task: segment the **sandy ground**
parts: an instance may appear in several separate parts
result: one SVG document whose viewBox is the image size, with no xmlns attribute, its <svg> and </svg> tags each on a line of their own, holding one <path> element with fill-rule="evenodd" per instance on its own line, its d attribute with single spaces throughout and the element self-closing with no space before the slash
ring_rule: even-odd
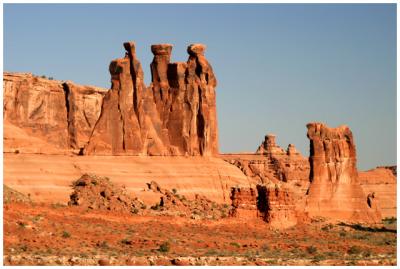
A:
<svg viewBox="0 0 400 269">
<path fill-rule="evenodd" d="M 264 222 L 256 220 L 247 222 L 229 217 L 221 220 L 195 220 L 181 217 L 163 216 L 146 216 L 115 214 L 110 212 L 85 210 L 57 205 L 33 204 L 13 204 L 4 205 L 4 264 L 9 265 L 94 265 L 98 264 L 113 265 L 169 265 L 173 264 L 188 265 L 395 265 L 397 261 L 396 254 L 397 233 L 395 224 L 388 224 L 383 228 L 369 228 L 358 225 L 333 225 L 320 222 L 316 222 L 281 231 L 271 230 Z"/>
</svg>

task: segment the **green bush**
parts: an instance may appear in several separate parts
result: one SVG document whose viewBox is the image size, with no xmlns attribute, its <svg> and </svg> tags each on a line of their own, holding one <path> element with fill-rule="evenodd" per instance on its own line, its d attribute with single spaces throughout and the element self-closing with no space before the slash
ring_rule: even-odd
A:
<svg viewBox="0 0 400 269">
<path fill-rule="evenodd" d="M 70 238 L 71 236 L 71 234 L 67 231 L 63 231 L 62 236 L 64 238 Z"/>
<path fill-rule="evenodd" d="M 352 255 L 359 254 L 362 252 L 361 248 L 357 246 L 353 246 L 348 250 L 348 254 Z"/>
<path fill-rule="evenodd" d="M 126 238 L 124 239 L 123 240 L 122 238 L 121 243 L 127 245 L 131 245 L 132 243 L 132 241 Z"/>
<path fill-rule="evenodd" d="M 167 252 L 169 252 L 170 248 L 170 243 L 166 241 L 167 242 L 162 243 L 159 247 L 158 251 L 166 253 Z"/>
<path fill-rule="evenodd" d="M 397 222 L 397 218 L 395 217 L 389 217 L 382 219 L 382 222 L 386 224 L 393 224 Z"/>
<path fill-rule="evenodd" d="M 241 244 L 236 242 L 231 242 L 230 245 L 232 246 L 236 246 L 234 247 L 240 248 L 241 246 Z"/>
<path fill-rule="evenodd" d="M 306 251 L 310 254 L 315 254 L 317 252 L 317 248 L 314 246 L 308 246 L 306 249 Z"/>
</svg>

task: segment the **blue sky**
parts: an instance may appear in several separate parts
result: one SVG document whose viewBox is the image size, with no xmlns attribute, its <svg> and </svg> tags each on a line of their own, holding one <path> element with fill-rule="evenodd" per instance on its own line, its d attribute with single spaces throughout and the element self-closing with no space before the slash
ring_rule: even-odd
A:
<svg viewBox="0 0 400 269">
<path fill-rule="evenodd" d="M 343 124 L 349 125 L 355 137 L 358 156 L 358 168 L 365 169 L 396 163 L 396 4 L 187 4 L 181 5 L 163 4 L 70 4 L 4 4 L 4 70 L 51 76 L 57 79 L 110 88 L 110 77 L 108 71 L 109 61 L 124 56 L 123 41 L 134 40 L 137 44 L 137 54 L 142 63 L 147 85 L 151 79 L 149 65 L 152 59 L 150 45 L 158 43 L 174 43 L 172 61 L 187 61 L 186 47 L 191 43 L 198 42 L 207 44 L 206 56 L 212 65 L 219 83 L 217 90 L 217 107 L 221 152 L 255 151 L 266 133 L 276 133 L 278 144 L 285 148 L 293 142 L 306 157 L 309 153 L 309 142 L 306 136 L 306 123 L 314 121 L 324 122 L 333 127 Z"/>
</svg>

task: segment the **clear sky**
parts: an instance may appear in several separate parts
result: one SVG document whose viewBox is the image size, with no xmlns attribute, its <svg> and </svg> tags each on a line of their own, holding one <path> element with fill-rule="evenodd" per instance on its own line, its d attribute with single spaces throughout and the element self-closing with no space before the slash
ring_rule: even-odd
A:
<svg viewBox="0 0 400 269">
<path fill-rule="evenodd" d="M 221 152 L 255 151 L 266 133 L 276 133 L 278 144 L 285 148 L 293 142 L 305 156 L 309 156 L 309 142 L 306 136 L 306 123 L 314 121 L 324 122 L 333 127 L 343 124 L 349 125 L 355 137 L 358 156 L 358 168 L 365 169 L 396 163 L 396 4 L 221 4 L 149 5 L 140 4 L 54 5 L 36 4 L 4 4 L 4 70 L 51 76 L 57 79 L 110 88 L 110 77 L 108 71 L 109 61 L 124 56 L 123 41 L 134 40 L 137 44 L 137 53 L 145 72 L 146 84 L 151 80 L 149 66 L 152 59 L 150 45 L 158 43 L 174 43 L 172 61 L 187 61 L 186 47 L 191 43 L 198 42 L 207 44 L 206 56 L 212 65 L 219 83 L 217 90 L 217 107 Z"/>
</svg>

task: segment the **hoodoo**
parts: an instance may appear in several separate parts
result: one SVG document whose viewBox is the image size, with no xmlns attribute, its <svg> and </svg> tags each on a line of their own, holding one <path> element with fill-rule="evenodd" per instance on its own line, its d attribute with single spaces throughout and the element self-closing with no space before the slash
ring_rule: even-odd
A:
<svg viewBox="0 0 400 269">
<path fill-rule="evenodd" d="M 368 222 L 379 222 L 381 217 L 379 212 L 369 207 L 367 201 L 367 197 L 364 193 L 359 182 L 356 164 L 356 149 L 351 130 L 345 125 L 335 128 L 331 128 L 321 123 L 307 123 L 308 132 L 307 135 L 310 140 L 310 167 L 311 165 L 310 179 L 311 183 L 308 192 L 306 211 L 313 217 L 320 216 L 338 220 L 342 220 Z"/>
<path fill-rule="evenodd" d="M 216 101 L 215 94 L 216 80 L 211 67 L 204 55 L 205 46 L 201 44 L 195 44 L 188 47 L 189 58 L 187 62 L 170 63 L 172 48 L 171 44 L 159 44 L 150 46 L 154 57 L 151 64 L 152 84 L 147 89 L 143 83 L 143 73 L 140 62 L 136 58 L 134 42 L 128 42 L 124 44 L 126 51 L 125 58 L 115 60 L 110 63 L 110 70 L 112 81 L 112 90 L 105 96 L 100 118 L 95 127 L 84 154 L 94 154 L 119 155 L 123 154 L 144 155 L 192 155 L 211 156 L 218 153 L 218 138 L 216 114 Z"/>
<path fill-rule="evenodd" d="M 191 44 L 187 49 L 189 56 L 187 62 L 171 63 L 172 44 L 157 44 L 150 47 L 154 56 L 151 66 L 152 82 L 148 88 L 144 83 L 144 76 L 141 64 L 137 57 L 134 42 L 124 42 L 125 57 L 110 62 L 109 70 L 111 77 L 111 89 L 107 90 L 88 86 L 81 86 L 68 82 L 48 80 L 28 74 L 18 74 L 4 73 L 4 120 L 10 124 L 5 130 L 6 141 L 5 146 L 6 151 L 17 151 L 21 153 L 67 154 L 71 152 L 88 155 L 213 156 L 218 155 L 218 137 L 215 90 L 217 83 L 211 66 L 204 55 L 206 46 L 202 44 Z M 26 133 L 41 145 L 40 149 L 32 147 L 31 143 L 16 141 L 15 132 L 21 133 L 21 138 Z"/>
</svg>

